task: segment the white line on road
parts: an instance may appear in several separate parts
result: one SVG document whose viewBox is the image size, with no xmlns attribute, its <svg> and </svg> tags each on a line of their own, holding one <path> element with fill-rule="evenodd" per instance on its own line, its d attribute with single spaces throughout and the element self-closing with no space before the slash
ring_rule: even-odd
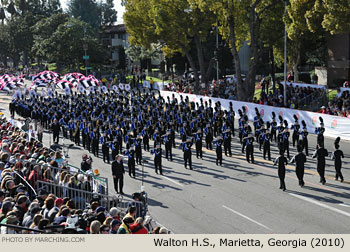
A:
<svg viewBox="0 0 350 252">
<path fill-rule="evenodd" d="M 173 183 L 182 187 L 183 187 L 185 186 L 171 179 L 164 176 L 161 177 L 164 178 L 170 181 L 170 182 L 174 182 Z"/>
<path fill-rule="evenodd" d="M 311 199 L 307 197 L 292 193 L 288 193 L 291 195 L 295 197 L 306 201 L 314 204 L 325 208 L 333 211 L 344 215 L 350 217 L 350 213 L 348 212 L 346 212 L 328 205 L 321 203 L 315 200 Z"/>
<path fill-rule="evenodd" d="M 242 214 L 224 205 L 222 207 L 242 217 L 262 227 L 270 231 L 272 231 L 272 229 L 254 220 L 249 217 Z"/>
<path fill-rule="evenodd" d="M 338 205 L 342 206 L 349 207 L 350 207 L 350 204 L 348 203 L 342 203 Z"/>
</svg>

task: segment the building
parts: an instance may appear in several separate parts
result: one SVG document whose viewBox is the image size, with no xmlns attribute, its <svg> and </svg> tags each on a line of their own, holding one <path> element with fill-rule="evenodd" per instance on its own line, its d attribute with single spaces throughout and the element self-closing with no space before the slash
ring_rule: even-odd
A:
<svg viewBox="0 0 350 252">
<path fill-rule="evenodd" d="M 350 33 L 346 34 L 331 36 L 328 40 L 328 54 L 327 77 L 327 81 L 328 87 L 334 88 L 342 85 L 346 81 L 350 79 Z"/>
<path fill-rule="evenodd" d="M 126 31 L 126 28 L 124 24 L 120 24 L 111 26 L 105 28 L 100 35 L 103 47 L 107 49 L 109 53 L 110 57 L 110 66 L 115 67 L 125 66 L 128 64 L 127 59 L 125 55 L 125 49 L 128 48 L 128 35 Z"/>
</svg>

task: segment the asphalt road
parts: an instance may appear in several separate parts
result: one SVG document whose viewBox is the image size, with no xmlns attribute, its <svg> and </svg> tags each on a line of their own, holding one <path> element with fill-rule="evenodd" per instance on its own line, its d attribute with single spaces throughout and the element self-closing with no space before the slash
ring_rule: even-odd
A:
<svg viewBox="0 0 350 252">
<path fill-rule="evenodd" d="M 189 234 L 202 233 L 214 234 L 227 233 L 238 234 L 295 233 L 299 234 L 316 233 L 350 233 L 350 142 L 341 140 L 340 145 L 346 157 L 343 161 L 343 174 L 345 179 L 343 183 L 334 180 L 335 173 L 333 160 L 327 159 L 326 174 L 327 183 L 323 185 L 319 183 L 319 177 L 316 170 L 316 160 L 308 157 L 304 178 L 306 187 L 300 188 L 295 173 L 295 165 L 288 165 L 286 176 L 286 192 L 280 191 L 277 167 L 273 166 L 271 161 L 263 161 L 262 154 L 255 143 L 255 164 L 247 163 L 241 151 L 237 131 L 232 141 L 233 157 L 224 157 L 223 167 L 216 166 L 215 161 L 216 156 L 214 151 L 209 151 L 203 148 L 204 152 L 203 160 L 196 159 L 194 147 L 192 151 L 193 170 L 185 169 L 182 151 L 179 147 L 179 137 L 177 141 L 177 148 L 173 150 L 174 162 L 169 162 L 163 156 L 163 176 L 155 173 L 152 156 L 148 153 L 143 152 L 143 157 L 148 161 L 144 167 L 144 183 L 145 189 L 148 194 L 149 210 L 153 218 L 175 233 Z M 141 186 L 141 174 L 142 167 L 138 164 L 136 179 L 130 178 L 126 171 L 124 191 L 127 198 L 134 192 L 139 191 Z M 112 175 L 110 165 L 103 163 L 101 154 L 99 159 L 94 157 L 93 168 L 98 168 L 101 176 L 109 178 L 109 194 L 114 195 Z M 82 154 L 87 153 L 83 148 L 74 146 L 69 152 L 69 162 L 76 166 L 80 166 Z M 0 110 L 8 116 L 8 103 L 11 98 L 0 93 Z M 316 145 L 316 139 L 314 135 L 309 135 L 309 155 L 313 152 Z M 329 152 L 333 150 L 334 139 L 325 138 L 325 145 Z M 272 159 L 277 157 L 276 144 L 272 143 Z M 44 143 L 48 145 L 48 133 L 44 134 Z M 295 148 L 291 147 L 291 156 L 296 153 Z"/>
</svg>

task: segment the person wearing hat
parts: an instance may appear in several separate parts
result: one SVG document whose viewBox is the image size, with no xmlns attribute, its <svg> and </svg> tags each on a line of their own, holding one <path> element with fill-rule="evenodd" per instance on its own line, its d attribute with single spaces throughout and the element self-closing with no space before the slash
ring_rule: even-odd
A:
<svg viewBox="0 0 350 252">
<path fill-rule="evenodd" d="M 203 159 L 202 142 L 203 135 L 202 134 L 201 130 L 199 129 L 194 135 L 195 140 L 196 154 L 197 160 L 200 156 L 201 159 Z"/>
<path fill-rule="evenodd" d="M 212 150 L 213 133 L 213 129 L 210 124 L 207 124 L 206 128 L 204 130 L 206 144 L 206 148 L 209 150 Z"/>
<path fill-rule="evenodd" d="M 182 143 L 183 150 L 184 154 L 184 165 L 187 170 L 187 163 L 192 171 L 192 154 L 191 150 L 192 144 L 192 139 L 188 139 L 187 141 Z"/>
<path fill-rule="evenodd" d="M 49 213 L 48 214 L 48 215 L 50 222 L 53 222 L 56 216 L 59 211 L 60 207 L 63 205 L 64 201 L 62 198 L 59 198 L 55 199 L 54 203 L 54 207 L 50 209 Z"/>
<path fill-rule="evenodd" d="M 162 169 L 162 150 L 160 144 L 158 144 L 157 143 L 156 148 L 152 153 L 154 154 L 154 161 L 155 171 L 158 175 L 158 168 L 161 176 L 162 174 L 163 176 Z"/>
<path fill-rule="evenodd" d="M 123 184 L 124 176 L 125 172 L 121 155 L 117 155 L 116 159 L 113 163 L 112 161 L 112 172 L 114 183 L 114 188 L 117 193 L 119 193 L 118 192 L 123 195 Z M 119 183 L 119 187 L 118 189 L 118 185 Z M 119 191 L 118 190 L 119 188 Z"/>
<path fill-rule="evenodd" d="M 326 163 L 325 158 L 326 157 L 328 156 L 328 152 L 327 149 L 324 148 L 324 146 L 319 144 L 318 147 L 314 153 L 312 157 L 313 158 L 317 157 L 317 172 L 319 173 L 320 179 L 320 183 L 324 184 L 326 183 L 325 176 L 325 167 Z"/>
<path fill-rule="evenodd" d="M 27 207 L 29 206 L 29 200 L 27 196 L 23 195 L 19 197 L 14 208 L 14 212 L 15 210 L 20 224 L 22 224 L 24 216 L 27 211 Z"/>
<path fill-rule="evenodd" d="M 108 165 L 110 163 L 110 159 L 109 146 L 109 139 L 106 132 L 100 137 L 100 142 L 102 145 L 103 162 L 105 163 L 107 161 Z"/>
<path fill-rule="evenodd" d="M 110 234 L 117 234 L 117 232 L 119 228 L 122 223 L 121 221 L 117 219 L 113 219 L 113 222 L 112 220 L 111 225 Z"/>
<path fill-rule="evenodd" d="M 136 163 L 140 165 L 142 164 L 142 139 L 141 135 L 138 135 L 137 139 L 134 140 L 135 148 L 136 159 Z"/>
<path fill-rule="evenodd" d="M 53 143 L 54 141 L 57 145 L 59 141 L 59 134 L 61 130 L 60 131 L 60 126 L 57 120 L 58 119 L 54 119 L 53 124 L 52 122 L 51 128 L 53 135 Z"/>
<path fill-rule="evenodd" d="M 306 156 L 302 151 L 302 145 L 299 143 L 297 146 L 298 155 L 297 153 L 290 161 L 290 163 L 295 163 L 296 165 L 296 169 L 295 169 L 297 177 L 299 181 L 299 186 L 303 187 L 305 183 L 304 183 L 303 179 L 304 175 L 305 164 L 307 160 L 306 157 Z"/>
<path fill-rule="evenodd" d="M 130 217 L 124 217 L 122 221 L 122 223 L 118 229 L 117 232 L 117 234 L 130 234 L 130 228 L 129 230 L 130 225 L 134 223 L 134 220 Z"/>
<path fill-rule="evenodd" d="M 261 140 L 263 144 L 263 155 L 264 161 L 266 158 L 266 153 L 268 157 L 268 160 L 271 160 L 271 156 L 270 145 L 271 135 L 269 130 L 266 130 L 265 132 L 261 134 Z"/>
<path fill-rule="evenodd" d="M 134 148 L 135 147 L 131 146 L 123 153 L 128 157 L 128 166 L 129 176 L 132 177 L 133 175 L 134 179 L 136 177 L 135 170 L 135 153 Z"/>
<path fill-rule="evenodd" d="M 92 140 L 91 146 L 92 144 L 91 150 L 92 148 L 92 154 L 93 152 L 94 156 L 98 157 L 99 149 L 99 141 L 100 137 L 99 134 L 99 130 L 98 132 L 96 127 L 95 129 L 94 127 L 93 132 L 91 132 L 91 134 L 90 138 L 92 139 L 91 142 Z"/>
<path fill-rule="evenodd" d="M 279 157 L 275 159 L 274 163 L 274 167 L 277 163 L 278 165 L 278 174 L 280 181 L 280 188 L 278 189 L 282 189 L 284 191 L 286 190 L 285 181 L 285 171 L 286 171 L 285 167 L 288 163 L 288 161 L 286 157 L 285 158 L 284 153 L 281 149 L 280 154 L 280 156 Z"/>
<path fill-rule="evenodd" d="M 344 158 L 344 156 L 343 151 L 338 148 L 340 147 L 339 145 L 340 137 L 338 137 L 335 142 L 334 145 L 335 150 L 331 155 L 331 159 L 334 160 L 336 174 L 335 177 L 336 182 L 340 177 L 340 182 L 343 182 L 344 180 L 341 170 L 342 166 L 342 158 Z"/>
<path fill-rule="evenodd" d="M 11 225 L 19 225 L 19 222 L 15 212 L 14 211 L 10 211 L 12 212 L 7 213 L 6 218 L 6 224 Z M 17 234 L 17 230 L 11 227 L 1 226 L 1 234 Z"/>
<path fill-rule="evenodd" d="M 223 142 L 222 137 L 221 138 L 220 136 L 216 138 L 214 142 L 216 151 L 216 165 L 218 166 L 220 162 L 220 166 L 222 166 L 222 146 Z"/>
<path fill-rule="evenodd" d="M 254 146 L 253 148 L 254 137 L 252 133 L 249 133 L 248 136 L 243 138 L 243 140 L 246 144 L 246 159 L 249 164 L 250 162 L 254 164 Z"/>
<path fill-rule="evenodd" d="M 275 140 L 273 141 L 277 142 L 277 125 L 275 112 L 272 112 L 271 130 L 271 141 Z"/>
<path fill-rule="evenodd" d="M 169 161 L 169 157 L 171 162 L 172 160 L 173 162 L 172 153 L 172 149 L 171 134 L 169 130 L 167 134 L 163 136 L 163 140 L 165 147 L 165 155 L 167 160 Z"/>
<path fill-rule="evenodd" d="M 228 156 L 232 157 L 231 146 L 231 133 L 229 129 L 227 129 L 223 134 L 224 144 L 224 148 L 225 156 L 226 156 L 230 155 Z"/>
<path fill-rule="evenodd" d="M 324 135 L 323 135 L 325 130 L 324 127 L 324 122 L 322 117 L 319 117 L 320 123 L 320 127 L 317 127 L 315 130 L 316 135 L 317 133 L 317 144 L 316 148 L 318 148 L 318 146 L 324 146 Z"/>
<path fill-rule="evenodd" d="M 147 126 L 141 131 L 142 139 L 143 139 L 144 151 L 149 151 L 149 137 L 148 128 Z"/>
<path fill-rule="evenodd" d="M 291 128 L 293 130 L 292 139 L 293 143 L 293 147 L 295 147 L 295 143 L 298 143 L 299 141 L 299 134 L 300 126 L 298 122 L 298 117 L 295 115 L 293 115 L 293 116 L 295 120 L 294 126 L 293 124 Z"/>
<path fill-rule="evenodd" d="M 305 122 L 303 119 L 302 123 L 303 127 L 303 130 L 300 130 L 299 134 L 300 134 L 302 138 L 300 142 L 302 146 L 305 151 L 306 156 L 308 156 L 308 137 L 307 139 L 308 134 L 307 127 Z"/>
</svg>

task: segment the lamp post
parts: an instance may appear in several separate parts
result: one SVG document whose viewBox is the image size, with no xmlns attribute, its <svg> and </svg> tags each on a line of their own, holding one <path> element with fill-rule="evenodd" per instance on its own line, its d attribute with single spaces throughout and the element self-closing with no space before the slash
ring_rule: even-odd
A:
<svg viewBox="0 0 350 252">
<path fill-rule="evenodd" d="M 88 58 L 87 54 L 88 46 L 86 39 L 86 24 L 84 27 L 84 42 L 83 46 L 85 54 L 84 56 L 85 62 L 86 74 L 86 78 L 88 75 Z"/>
<path fill-rule="evenodd" d="M 284 106 L 287 107 L 287 36 L 286 23 L 284 26 L 284 96 Z M 285 5 L 285 13 L 286 15 L 287 6 L 287 2 L 286 0 L 284 1 Z"/>
<path fill-rule="evenodd" d="M 217 19 L 216 26 L 216 71 L 217 69 L 216 74 L 217 80 L 218 82 L 219 76 L 219 62 L 217 54 L 218 54 L 219 41 L 218 40 L 218 21 Z"/>
</svg>

